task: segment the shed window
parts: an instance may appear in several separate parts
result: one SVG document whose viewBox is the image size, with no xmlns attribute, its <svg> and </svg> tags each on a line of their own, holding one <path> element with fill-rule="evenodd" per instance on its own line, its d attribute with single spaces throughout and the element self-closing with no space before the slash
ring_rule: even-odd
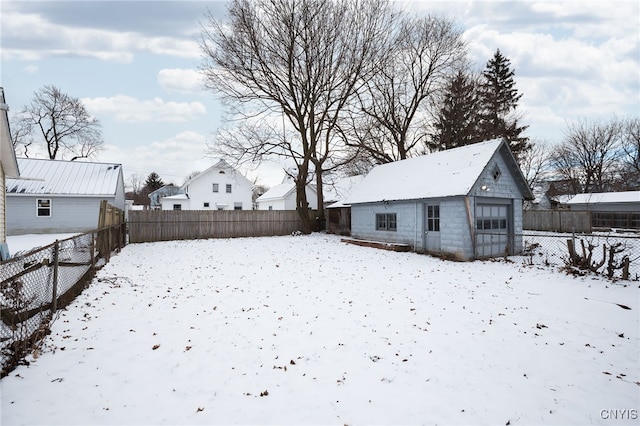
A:
<svg viewBox="0 0 640 426">
<path fill-rule="evenodd" d="M 230 184 L 226 184 L 226 193 L 232 193 L 232 185 Z"/>
<path fill-rule="evenodd" d="M 180 204 L 173 204 L 173 210 L 182 210 L 182 205 Z"/>
<path fill-rule="evenodd" d="M 427 208 L 427 231 L 440 232 L 440 224 L 439 205 L 428 205 Z"/>
<path fill-rule="evenodd" d="M 51 199 L 37 199 L 37 217 L 50 217 L 51 215 Z"/>
<path fill-rule="evenodd" d="M 236 202 L 235 204 L 234 202 L 234 210 L 242 210 L 242 203 L 240 202 L 241 203 Z"/>
<path fill-rule="evenodd" d="M 376 214 L 376 230 L 397 231 L 397 220 L 396 213 L 386 213 L 384 214 Z"/>
<path fill-rule="evenodd" d="M 203 205 L 204 208 L 208 208 L 210 207 L 210 203 L 208 202 L 204 202 Z"/>
<path fill-rule="evenodd" d="M 213 184 L 212 188 L 214 193 L 218 193 L 219 191 L 219 187 L 218 183 L 213 183 Z"/>
<path fill-rule="evenodd" d="M 494 180 L 498 180 L 501 175 L 501 172 L 498 166 L 496 164 L 493 170 L 492 175 L 492 176 Z"/>
</svg>

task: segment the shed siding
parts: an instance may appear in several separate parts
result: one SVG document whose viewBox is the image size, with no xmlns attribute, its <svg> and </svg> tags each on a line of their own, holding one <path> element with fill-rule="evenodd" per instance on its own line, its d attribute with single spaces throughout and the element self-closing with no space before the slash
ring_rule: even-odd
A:
<svg viewBox="0 0 640 426">
<path fill-rule="evenodd" d="M 353 237 L 360 239 L 382 241 L 392 243 L 406 244 L 410 245 L 413 249 L 418 251 L 422 250 L 422 233 L 423 211 L 422 206 L 412 201 L 407 202 L 373 203 L 353 205 L 351 209 L 352 225 L 351 233 Z M 381 214 L 384 213 L 395 213 L 397 220 L 397 231 L 384 231 L 376 230 L 376 214 Z"/>
<path fill-rule="evenodd" d="M 463 196 L 442 199 L 418 200 L 399 202 L 360 204 L 351 206 L 352 223 L 351 234 L 354 238 L 381 241 L 392 243 L 408 244 L 414 250 L 418 252 L 425 252 L 424 239 L 424 206 L 426 202 L 440 205 L 440 221 L 441 253 L 463 260 L 472 259 L 474 252 L 468 222 L 465 204 Z M 382 231 L 376 230 L 375 218 L 378 213 L 397 213 L 397 231 Z"/>
<path fill-rule="evenodd" d="M 101 199 L 105 199 L 112 205 L 117 205 L 114 197 L 95 198 L 79 197 L 61 197 L 43 195 L 39 196 L 12 196 L 9 201 L 11 205 L 7 215 L 7 235 L 17 235 L 35 233 L 78 233 L 97 229 L 98 223 Z M 36 199 L 52 199 L 51 217 L 36 217 Z"/>
<path fill-rule="evenodd" d="M 444 200 L 440 202 L 440 223 L 441 245 L 442 253 L 460 260 L 466 260 L 473 259 L 474 255 L 474 251 L 464 197 L 455 197 Z"/>
</svg>

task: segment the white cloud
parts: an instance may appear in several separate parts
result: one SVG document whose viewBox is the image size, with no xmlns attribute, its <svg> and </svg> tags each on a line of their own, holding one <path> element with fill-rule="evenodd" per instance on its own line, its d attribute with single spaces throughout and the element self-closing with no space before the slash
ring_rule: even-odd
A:
<svg viewBox="0 0 640 426">
<path fill-rule="evenodd" d="M 81 100 L 93 115 L 98 116 L 102 114 L 107 114 L 113 116 L 116 122 L 136 123 L 147 122 L 184 122 L 198 118 L 205 115 L 207 111 L 204 104 L 196 101 L 192 102 L 180 102 L 166 101 L 161 98 L 157 97 L 151 100 L 140 100 L 130 96 L 122 95 L 118 95 L 111 97 L 85 98 Z"/>
<path fill-rule="evenodd" d="M 184 58 L 199 58 L 199 49 L 195 40 L 164 37 L 145 36 L 135 32 L 122 32 L 90 28 L 66 26 L 56 24 L 46 20 L 41 15 L 16 12 L 8 7 L 3 13 L 3 35 L 10 35 L 13 47 L 5 47 L 2 51 L 2 60 L 9 60 L 13 59 L 35 61 L 46 57 L 65 56 L 76 56 L 123 63 L 128 63 L 132 61 L 136 53 L 145 52 L 161 55 L 166 55 Z"/>
<path fill-rule="evenodd" d="M 199 133 L 191 131 L 184 131 L 169 138 L 142 145 L 123 147 L 119 145 L 106 144 L 104 151 L 100 153 L 98 161 L 119 162 L 123 164 L 123 169 L 126 180 L 133 174 L 145 176 L 152 172 L 156 172 L 165 183 L 172 183 L 180 185 L 184 182 L 185 177 L 194 171 L 202 171 L 214 164 L 217 160 L 204 157 L 206 146 L 206 137 Z"/>
<path fill-rule="evenodd" d="M 168 92 L 193 93 L 202 93 L 203 89 L 202 76 L 196 69 L 177 69 L 163 69 L 158 72 L 158 82 L 163 89 Z"/>
</svg>

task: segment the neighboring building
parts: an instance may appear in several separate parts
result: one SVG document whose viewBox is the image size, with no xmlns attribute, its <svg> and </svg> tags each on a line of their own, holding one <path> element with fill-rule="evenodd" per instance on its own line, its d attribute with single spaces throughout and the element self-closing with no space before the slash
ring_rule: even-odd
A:
<svg viewBox="0 0 640 426">
<path fill-rule="evenodd" d="M 609 228 L 640 229 L 640 191 L 627 191 L 625 192 L 589 193 L 577 194 L 565 203 L 565 207 L 573 211 L 587 211 L 591 212 L 592 227 Z"/>
<path fill-rule="evenodd" d="M 282 183 L 273 187 L 256 199 L 257 210 L 296 210 L 296 186 L 294 180 L 286 176 Z M 317 194 L 316 187 L 312 185 L 307 185 L 305 189 L 308 204 L 310 209 L 317 210 Z"/>
<path fill-rule="evenodd" d="M 123 172 L 121 164 L 20 158 L 18 162 L 22 179 L 7 179 L 6 185 L 7 197 L 7 235 L 15 235 L 35 233 L 63 233 L 86 232 L 97 228 L 101 201 L 105 200 L 115 207 L 124 210 L 125 204 Z"/>
<path fill-rule="evenodd" d="M 525 210 L 553 210 L 561 208 L 563 204 L 576 194 L 576 188 L 580 188 L 577 182 L 565 179 L 541 181 L 533 190 L 534 200 L 526 201 L 524 206 Z"/>
<path fill-rule="evenodd" d="M 180 187 L 172 184 L 168 184 L 148 194 L 150 201 L 149 208 L 153 210 L 158 210 L 162 209 L 161 198 L 163 197 L 172 196 L 180 194 L 184 192 Z"/>
<path fill-rule="evenodd" d="M 351 206 L 344 202 L 348 197 L 354 187 L 364 179 L 364 175 L 353 176 L 341 178 L 335 181 L 327 182 L 324 186 L 324 194 L 326 209 L 326 215 L 328 219 L 327 232 L 342 235 L 351 235 Z"/>
<path fill-rule="evenodd" d="M 2 188 L 2 193 L 0 197 L 0 260 L 5 260 L 9 258 L 9 252 L 6 243 L 7 230 L 6 215 L 6 180 L 9 178 L 18 178 L 20 175 L 19 169 L 11 137 L 8 116 L 8 112 L 9 108 L 5 101 L 4 89 L 0 86 L 0 184 Z"/>
<path fill-rule="evenodd" d="M 252 195 L 252 184 L 249 180 L 223 160 L 187 181 L 181 188 L 184 193 L 171 196 L 163 197 L 159 200 L 163 210 L 253 210 Z"/>
<path fill-rule="evenodd" d="M 354 238 L 409 245 L 415 251 L 433 253 L 461 260 L 516 254 L 522 251 L 522 201 L 534 198 L 506 142 L 499 140 L 492 140 L 432 154 L 377 166 L 354 189 L 345 202 L 351 205 L 351 234 Z"/>
</svg>

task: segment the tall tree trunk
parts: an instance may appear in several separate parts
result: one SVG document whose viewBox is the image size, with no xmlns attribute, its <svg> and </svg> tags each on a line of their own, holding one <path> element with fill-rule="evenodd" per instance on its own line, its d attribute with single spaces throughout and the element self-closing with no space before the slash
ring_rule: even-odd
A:
<svg viewBox="0 0 640 426">
<path fill-rule="evenodd" d="M 317 172 L 316 175 L 317 197 L 317 217 L 316 230 L 320 231 L 326 229 L 325 218 L 324 202 L 323 189 L 323 181 L 321 172 Z"/>
<path fill-rule="evenodd" d="M 298 174 L 295 180 L 296 190 L 296 209 L 301 220 L 302 224 L 302 229 L 299 230 L 304 234 L 309 234 L 313 231 L 313 226 L 310 218 L 308 201 L 306 195 L 306 184 L 308 176 L 308 163 L 305 162 L 298 166 Z"/>
</svg>

